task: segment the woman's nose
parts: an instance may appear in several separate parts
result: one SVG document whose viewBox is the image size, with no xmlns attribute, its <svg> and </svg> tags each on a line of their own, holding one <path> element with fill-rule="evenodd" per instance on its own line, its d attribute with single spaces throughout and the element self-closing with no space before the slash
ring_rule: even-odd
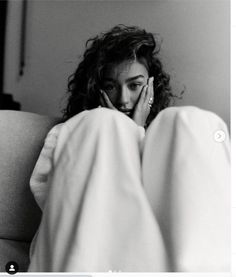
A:
<svg viewBox="0 0 236 277">
<path fill-rule="evenodd" d="M 130 94 L 127 88 L 123 88 L 121 89 L 120 98 L 120 102 L 123 106 L 123 104 L 128 104 L 130 100 Z"/>
</svg>

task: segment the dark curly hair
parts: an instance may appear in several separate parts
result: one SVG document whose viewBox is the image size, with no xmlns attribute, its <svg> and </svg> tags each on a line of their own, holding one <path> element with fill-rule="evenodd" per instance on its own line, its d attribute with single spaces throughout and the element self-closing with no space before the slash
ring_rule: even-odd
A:
<svg viewBox="0 0 236 277">
<path fill-rule="evenodd" d="M 162 64 L 158 57 L 158 54 L 160 50 L 160 44 L 157 45 L 153 34 L 134 26 L 129 27 L 124 25 L 117 25 L 107 32 L 90 39 L 86 43 L 86 49 L 82 60 L 79 64 L 74 74 L 69 77 L 68 88 L 69 97 L 67 106 L 64 111 L 64 119 L 66 120 L 83 111 L 95 108 L 100 105 L 99 91 L 102 87 L 102 81 L 107 64 L 116 64 L 128 60 L 144 60 L 149 74 L 149 76 L 154 76 L 154 102 L 146 122 L 147 127 L 158 113 L 170 105 L 171 101 L 175 96 L 172 92 L 169 84 L 170 78 L 168 74 L 164 72 Z"/>
</svg>

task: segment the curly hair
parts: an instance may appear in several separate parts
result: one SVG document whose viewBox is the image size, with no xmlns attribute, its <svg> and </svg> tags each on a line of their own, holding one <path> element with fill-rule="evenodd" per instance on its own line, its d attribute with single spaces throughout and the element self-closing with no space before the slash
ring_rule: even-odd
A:
<svg viewBox="0 0 236 277">
<path fill-rule="evenodd" d="M 171 101 L 175 96 L 172 92 L 169 82 L 170 78 L 168 74 L 164 72 L 162 64 L 158 57 L 158 54 L 160 50 L 160 45 L 157 45 L 153 34 L 145 31 L 145 30 L 135 26 L 131 26 L 129 27 L 121 24 L 114 27 L 109 31 L 90 39 L 86 43 L 86 49 L 84 53 L 82 61 L 79 64 L 74 74 L 69 77 L 68 88 L 69 97 L 67 106 L 63 112 L 64 114 L 64 119 L 66 120 L 83 111 L 95 108 L 100 105 L 99 95 L 99 91 L 102 87 L 102 83 L 105 70 L 108 64 L 116 64 L 128 60 L 144 60 L 148 70 L 149 76 L 154 76 L 154 102 L 146 122 L 147 127 L 158 113 L 170 105 Z"/>
</svg>

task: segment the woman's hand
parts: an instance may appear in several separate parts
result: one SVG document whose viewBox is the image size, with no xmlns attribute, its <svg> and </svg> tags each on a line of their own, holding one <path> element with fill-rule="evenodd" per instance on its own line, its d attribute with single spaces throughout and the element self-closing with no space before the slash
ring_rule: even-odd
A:
<svg viewBox="0 0 236 277">
<path fill-rule="evenodd" d="M 136 123 L 138 125 L 144 127 L 146 122 L 146 120 L 150 112 L 153 101 L 154 96 L 153 85 L 154 78 L 152 77 L 148 79 L 148 84 L 143 87 L 137 104 L 136 104 L 133 115 L 133 119 Z"/>
<path fill-rule="evenodd" d="M 117 110 L 112 103 L 109 98 L 105 91 L 101 90 L 100 91 L 100 95 L 101 93 L 100 98 L 100 102 L 102 107 L 106 107 L 114 110 Z"/>
</svg>

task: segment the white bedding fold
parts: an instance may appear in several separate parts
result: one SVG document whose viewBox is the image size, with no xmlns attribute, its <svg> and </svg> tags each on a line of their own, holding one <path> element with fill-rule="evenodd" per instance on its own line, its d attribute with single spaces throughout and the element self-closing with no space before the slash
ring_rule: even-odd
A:
<svg viewBox="0 0 236 277">
<path fill-rule="evenodd" d="M 43 218 L 32 248 L 32 255 L 29 271 L 38 272 L 95 272 L 120 271 L 124 272 L 193 271 L 229 271 L 229 140 L 226 126 L 220 118 L 213 114 L 193 107 L 169 108 L 160 113 L 148 129 L 145 139 L 141 136 L 139 127 L 130 119 L 122 113 L 102 108 L 79 114 L 63 124 L 58 135 L 52 162 L 52 169 L 47 184 L 50 188 L 43 212 Z M 226 141 L 219 143 L 214 141 L 214 132 L 218 129 L 223 129 L 226 133 Z"/>
</svg>

